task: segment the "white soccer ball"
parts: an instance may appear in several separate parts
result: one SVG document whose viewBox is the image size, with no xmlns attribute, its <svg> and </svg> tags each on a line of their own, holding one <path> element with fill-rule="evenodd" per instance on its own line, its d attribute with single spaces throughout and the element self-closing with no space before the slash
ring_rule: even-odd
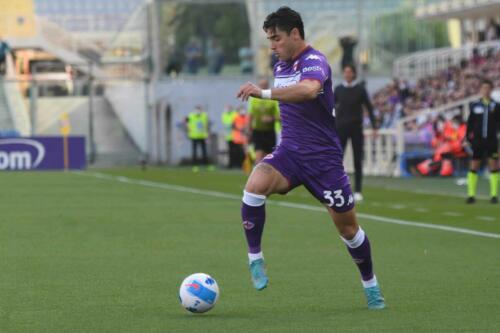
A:
<svg viewBox="0 0 500 333">
<path fill-rule="evenodd" d="M 202 273 L 195 273 L 184 279 L 180 287 L 179 294 L 179 298 L 182 306 L 187 310 L 193 313 L 202 313 L 208 311 L 214 307 L 219 297 L 219 288 L 216 281 L 209 275 Z"/>
</svg>

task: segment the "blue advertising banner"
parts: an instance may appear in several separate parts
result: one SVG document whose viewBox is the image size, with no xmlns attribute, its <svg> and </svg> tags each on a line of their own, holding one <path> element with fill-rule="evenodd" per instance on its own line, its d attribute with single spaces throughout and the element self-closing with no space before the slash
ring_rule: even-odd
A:
<svg viewBox="0 0 500 333">
<path fill-rule="evenodd" d="M 64 137 L 62 136 L 56 136 L 52 137 L 28 137 L 6 138 L 0 138 L 0 170 L 22 171 L 31 170 L 52 170 L 75 169 L 84 169 L 86 166 L 85 141 L 85 137 L 73 136 Z"/>
</svg>

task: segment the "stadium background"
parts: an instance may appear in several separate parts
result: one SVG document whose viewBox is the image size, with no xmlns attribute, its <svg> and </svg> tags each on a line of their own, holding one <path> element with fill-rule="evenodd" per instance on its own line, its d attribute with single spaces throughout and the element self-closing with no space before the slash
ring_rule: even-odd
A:
<svg viewBox="0 0 500 333">
<path fill-rule="evenodd" d="M 499 209 L 485 203 L 464 208 L 463 160 L 457 160 L 456 177 L 420 179 L 408 166 L 411 160 L 432 157 L 429 129 L 439 115 L 449 120 L 458 114 L 467 116 L 469 101 L 476 97 L 477 77 L 488 76 L 493 80 L 499 97 L 500 81 L 499 0 L 408 1 L 404 0 L 311 1 L 91 0 L 1 0 L 0 37 L 11 46 L 5 74 L 0 81 L 0 138 L 84 137 L 86 172 L 54 173 L 38 172 L 0 172 L 2 210 L 0 216 L 0 270 L 5 273 L 0 280 L 0 327 L 2 331 L 154 331 L 185 332 L 192 329 L 247 331 L 255 325 L 238 306 L 243 298 L 248 310 L 258 314 L 269 332 L 290 331 L 321 331 L 334 324 L 342 331 L 356 330 L 395 331 L 499 331 L 497 292 L 500 288 L 498 267 Z M 394 286 L 386 295 L 394 310 L 382 318 L 361 314 L 361 304 L 348 302 L 359 286 L 353 282 L 329 301 L 321 301 L 307 294 L 316 292 L 314 286 L 330 278 L 332 272 L 323 267 L 306 287 L 303 283 L 312 277 L 304 273 L 288 277 L 289 266 L 301 264 L 300 259 L 330 250 L 332 229 L 304 222 L 315 203 L 302 190 L 278 200 L 269 213 L 278 222 L 269 231 L 270 239 L 290 235 L 290 239 L 274 245 L 277 281 L 273 301 L 251 298 L 243 285 L 248 281 L 241 259 L 244 253 L 238 214 L 238 197 L 246 176 L 240 171 L 203 171 L 196 174 L 181 165 L 189 164 L 190 146 L 182 122 L 197 104 L 207 109 L 212 125 L 208 148 L 213 164 L 224 166 L 226 155 L 220 117 L 225 105 L 241 106 L 234 97 L 240 83 L 270 74 L 271 57 L 261 25 L 266 14 L 285 3 L 303 14 L 307 40 L 330 58 L 336 84 L 341 82 L 340 63 L 343 54 L 339 39 L 350 35 L 357 40 L 354 57 L 376 107 L 382 128 L 374 139 L 366 129 L 365 164 L 367 202 L 359 207 L 361 222 L 380 245 L 375 249 L 387 260 L 380 263 L 380 273 Z M 200 269 L 217 277 L 225 298 L 205 321 L 187 321 L 172 295 L 183 277 Z M 391 103 L 395 78 L 422 100 Z M 318 241 L 305 253 L 292 249 L 292 242 L 310 229 Z M 325 257 L 339 267 L 348 266 L 338 243 Z M 452 69 L 472 88 L 465 91 L 452 90 L 457 82 L 442 77 Z M 304 265 L 313 273 L 321 263 L 320 256 Z M 190 66 L 187 60 L 189 48 L 200 54 Z M 3 156 L 0 165 L 2 169 L 17 168 Z M 480 182 L 479 198 L 486 199 L 486 181 Z M 295 302 L 286 297 L 289 291 L 277 282 L 293 287 Z M 351 152 L 348 148 L 345 164 L 352 171 Z M 224 60 L 220 70 L 213 67 L 219 58 Z M 238 267 L 237 274 L 219 261 Z M 346 272 L 335 272 L 344 279 L 351 279 Z M 195 213 L 190 202 L 200 205 Z M 229 254 L 222 247 L 236 249 Z M 218 239 L 227 240 L 221 248 Z"/>
<path fill-rule="evenodd" d="M 22 1 L 14 3 L 6 1 L 2 17 L 1 35 L 10 43 L 14 59 L 2 84 L 5 91 L 2 101 L 2 131 L 14 130 L 23 135 L 59 135 L 59 120 L 62 113 L 68 113 L 72 135 L 86 136 L 88 161 L 98 166 L 130 164 L 142 159 L 154 164 L 178 165 L 189 158 L 189 141 L 180 125 L 187 114 L 199 103 L 207 110 L 212 124 L 210 154 L 215 163 L 223 165 L 224 153 L 220 115 L 226 104 L 239 105 L 233 96 L 238 84 L 259 75 L 270 75 L 270 54 L 260 25 L 267 12 L 282 3 L 278 1 L 112 1 L 102 2 L 83 1 Z M 388 84 L 393 76 L 414 85 L 420 77 L 433 74 L 472 56 L 472 41 L 483 55 L 499 46 L 497 41 L 486 41 L 485 36 L 490 12 L 497 2 L 452 2 L 446 7 L 435 2 L 385 1 L 337 1 L 287 2 L 303 13 L 308 41 L 328 56 L 332 64 L 335 82 L 340 83 L 339 65 L 343 53 L 338 39 L 350 35 L 357 40 L 354 57 L 370 92 L 375 94 Z M 400 175 L 406 172 L 400 169 L 402 154 L 410 148 L 405 142 L 405 125 L 415 120 L 415 112 L 407 113 L 408 119 L 401 116 L 391 119 L 378 140 L 367 144 L 366 161 L 368 174 Z M 433 114 L 450 112 L 467 105 L 466 98 L 439 105 L 440 110 L 426 110 Z M 195 73 L 188 65 L 186 52 L 190 46 L 201 51 Z M 209 69 L 216 57 L 222 58 L 223 66 L 218 74 Z M 431 104 L 417 106 L 418 110 L 433 108 Z M 253 74 L 242 74 L 248 63 Z"/>
</svg>

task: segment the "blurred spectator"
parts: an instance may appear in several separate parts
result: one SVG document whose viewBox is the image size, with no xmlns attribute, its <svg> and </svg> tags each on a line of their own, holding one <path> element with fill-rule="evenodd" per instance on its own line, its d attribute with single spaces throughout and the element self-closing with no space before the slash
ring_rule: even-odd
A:
<svg viewBox="0 0 500 333">
<path fill-rule="evenodd" d="M 172 52 L 171 52 L 168 58 L 167 66 L 165 71 L 167 75 L 172 75 L 176 76 L 177 75 L 181 72 L 182 68 L 182 52 L 180 52 L 177 48 Z"/>
<path fill-rule="evenodd" d="M 243 47 L 239 49 L 240 66 L 241 72 L 241 73 L 246 74 L 252 74 L 253 72 L 253 52 L 251 48 L 247 47 Z"/>
<path fill-rule="evenodd" d="M 500 26 L 493 17 L 491 18 L 486 28 L 485 36 L 487 41 L 492 41 L 497 39 L 500 38 L 499 33 L 498 35 Z"/>
<path fill-rule="evenodd" d="M 207 114 L 200 105 L 197 105 L 194 111 L 190 113 L 185 119 L 187 131 L 188 136 L 192 143 L 192 164 L 195 165 L 199 164 L 199 161 L 197 151 L 200 146 L 202 156 L 201 161 L 202 164 L 207 165 L 208 163 L 206 141 L 209 135 L 209 125 L 210 127 L 208 116 Z"/>
<path fill-rule="evenodd" d="M 432 139 L 432 148 L 434 149 L 434 153 L 433 157 L 418 164 L 417 169 L 421 175 L 427 176 L 439 173 L 442 176 L 453 176 L 454 170 L 452 160 L 453 159 L 467 156 L 463 147 L 463 143 L 466 133 L 466 124 L 461 116 L 456 116 L 451 120 L 445 120 L 440 116 L 434 124 L 434 135 Z"/>
<path fill-rule="evenodd" d="M 6 41 L 0 36 L 0 73 L 1 75 L 5 75 L 6 71 L 6 63 L 7 57 L 10 51 L 10 47 Z"/>
<path fill-rule="evenodd" d="M 194 39 L 192 39 L 185 49 L 186 67 L 187 73 L 192 74 L 197 74 L 199 69 L 201 59 L 202 55 L 201 48 L 198 41 Z"/>
<path fill-rule="evenodd" d="M 224 64 L 224 53 L 222 48 L 219 43 L 215 40 L 213 40 L 210 47 L 209 47 L 207 51 L 208 69 L 209 74 L 220 74 Z"/>
<path fill-rule="evenodd" d="M 374 94 L 372 98 L 378 123 L 380 123 L 382 128 L 389 128 L 394 126 L 399 118 L 411 115 L 423 109 L 441 106 L 469 97 L 477 93 L 482 78 L 487 78 L 491 80 L 495 87 L 500 87 L 500 50 L 490 49 L 484 57 L 475 49 L 471 58 L 462 60 L 459 66 L 452 66 L 433 75 L 419 79 L 413 84 L 395 79 L 389 84 Z"/>
<path fill-rule="evenodd" d="M 240 168 L 242 164 L 238 165 L 239 161 L 239 157 L 237 149 L 233 140 L 233 131 L 234 121 L 239 112 L 230 105 L 226 105 L 225 109 L 221 116 L 221 120 L 223 124 L 225 140 L 227 144 L 228 159 L 228 163 L 227 168 Z"/>
<path fill-rule="evenodd" d="M 247 113 L 245 107 L 241 106 L 238 109 L 238 113 L 234 119 L 233 126 L 233 134 L 232 138 L 235 145 L 235 155 L 236 153 L 235 161 L 236 165 L 241 167 L 245 158 L 245 149 L 248 142 L 248 134 L 247 130 L 248 128 L 249 118 Z"/>
</svg>

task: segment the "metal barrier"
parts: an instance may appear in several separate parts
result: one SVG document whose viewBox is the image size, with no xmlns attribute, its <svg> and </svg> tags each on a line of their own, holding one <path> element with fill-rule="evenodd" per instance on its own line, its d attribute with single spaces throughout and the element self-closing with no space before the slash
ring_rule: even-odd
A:
<svg viewBox="0 0 500 333">
<path fill-rule="evenodd" d="M 376 136 L 371 129 L 365 129 L 364 134 L 365 139 L 364 146 L 364 151 L 363 172 L 365 175 L 376 176 L 398 176 L 399 166 L 398 156 L 400 156 L 402 150 L 398 143 L 398 129 L 380 129 Z M 354 173 L 352 145 L 348 141 L 344 155 L 344 167 L 348 173 Z"/>
<path fill-rule="evenodd" d="M 396 77 L 407 79 L 416 79 L 431 75 L 441 70 L 447 69 L 451 66 L 459 65 L 463 59 L 470 59 L 472 55 L 473 49 L 477 49 L 480 54 L 485 55 L 491 48 L 500 48 L 500 40 L 495 41 L 484 42 L 473 46 L 471 45 L 466 45 L 459 48 L 443 48 L 435 49 L 413 53 L 407 56 L 398 58 L 394 63 L 393 73 L 395 78 Z"/>
<path fill-rule="evenodd" d="M 392 129 L 382 129 L 378 131 L 378 135 L 374 135 L 373 130 L 369 129 L 364 130 L 365 143 L 364 148 L 363 174 L 373 176 L 391 176 L 398 177 L 405 173 L 401 168 L 401 164 L 405 153 L 411 152 L 407 136 L 409 132 L 405 129 L 407 124 L 418 119 L 424 117 L 428 120 L 433 119 L 441 114 L 450 114 L 453 116 L 460 113 L 466 120 L 469 112 L 469 103 L 480 96 L 476 95 L 463 100 L 452 103 L 435 108 L 431 108 L 423 110 L 412 115 L 398 120 L 396 127 Z M 354 172 L 353 154 L 351 145 L 349 141 L 344 154 L 344 165 L 347 172 L 350 173 Z"/>
</svg>

